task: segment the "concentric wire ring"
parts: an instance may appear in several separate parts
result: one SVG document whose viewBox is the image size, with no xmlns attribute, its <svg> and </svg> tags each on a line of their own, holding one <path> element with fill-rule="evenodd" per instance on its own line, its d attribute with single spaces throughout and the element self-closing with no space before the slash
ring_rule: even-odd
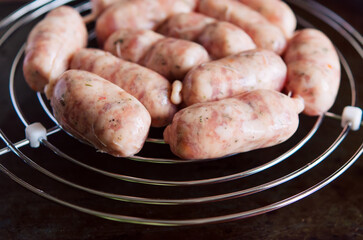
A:
<svg viewBox="0 0 363 240">
<path fill-rule="evenodd" d="M 330 147 L 317 158 L 295 171 L 275 180 L 250 188 L 234 192 L 211 196 L 185 199 L 157 199 L 113 194 L 84 187 L 57 176 L 39 165 L 23 153 L 6 137 L 0 129 L 0 137 L 16 155 L 32 167 L 53 179 L 72 187 L 100 196 L 122 201 L 146 204 L 171 205 L 177 205 L 203 203 L 213 202 L 250 195 L 279 185 L 295 178 L 308 171 L 320 163 L 335 150 L 348 134 L 350 128 L 348 124 Z M 306 190 L 288 198 L 266 206 L 247 211 L 221 216 L 197 219 L 179 220 L 166 220 L 142 218 L 106 213 L 89 209 L 58 199 L 27 183 L 7 170 L 4 166 L 0 164 L 0 169 L 11 178 L 18 183 L 41 196 L 58 203 L 86 213 L 108 219 L 117 221 L 152 225 L 175 226 L 189 225 L 221 222 L 235 220 L 257 215 L 277 209 L 297 201 L 313 193 L 328 184 L 339 176 L 346 170 L 359 158 L 363 150 L 362 144 L 354 155 L 340 168 L 327 178 Z M 94 172 L 113 178 L 142 184 L 166 186 L 186 186 L 208 184 L 213 184 L 235 180 L 258 173 L 275 165 L 290 157 L 297 151 L 315 134 L 323 120 L 323 115 L 317 119 L 314 126 L 306 136 L 294 147 L 277 158 L 259 166 L 239 173 L 216 178 L 184 181 L 169 181 L 141 178 L 122 175 L 105 171 L 83 163 L 64 153 L 47 140 L 42 140 L 43 145 L 50 149 L 59 156 L 71 162 Z M 12 33 L 25 23 L 58 6 L 72 1 L 44 1 L 44 7 L 32 5 L 32 10 L 39 9 L 23 18 L 26 12 L 22 8 L 0 23 L 0 28 L 10 22 L 16 22 L 0 39 L 0 47 Z M 360 54 L 359 43 L 355 40 L 356 35 L 351 36 L 352 30 L 346 31 L 341 26 L 341 18 L 337 23 L 331 13 L 319 4 L 319 11 L 311 11 L 314 15 L 331 23 L 352 45 Z M 22 112 L 17 100 L 14 89 L 14 74 L 23 53 L 22 47 L 14 60 L 10 75 L 10 80 L 9 84 L 11 99 L 15 110 L 25 126 L 29 124 Z M 356 93 L 353 75 L 344 56 L 340 54 L 342 64 L 348 76 L 352 94 L 352 105 L 355 106 Z M 135 157 L 130 160 L 154 163 L 186 163 L 182 160 Z M 39 101 L 48 116 L 55 122 L 42 96 L 38 94 Z M 306 9 L 309 5 L 300 0 L 291 1 L 290 3 Z M 89 3 L 78 5 L 80 11 L 89 9 Z M 49 130 L 50 135 L 61 129 L 57 126 Z M 149 139 L 151 144 L 164 142 L 159 139 Z M 198 162 L 198 160 L 193 160 L 192 162 Z M 321 10 L 324 14 L 320 15 Z"/>
</svg>

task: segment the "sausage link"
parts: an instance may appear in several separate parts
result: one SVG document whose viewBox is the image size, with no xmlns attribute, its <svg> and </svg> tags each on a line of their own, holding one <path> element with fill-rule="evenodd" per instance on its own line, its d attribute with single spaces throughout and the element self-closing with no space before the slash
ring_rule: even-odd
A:
<svg viewBox="0 0 363 240">
<path fill-rule="evenodd" d="M 192 41 L 196 41 L 198 37 L 204 30 L 209 24 L 216 22 L 215 18 L 211 18 L 202 14 L 194 12 L 189 13 L 182 13 L 171 16 L 168 20 L 159 27 L 158 32 L 166 36 L 181 39 Z"/>
<path fill-rule="evenodd" d="M 144 105 L 151 115 L 153 127 L 161 127 L 170 123 L 177 109 L 170 101 L 171 85 L 167 79 L 152 71 L 136 64 L 125 61 L 101 50 L 93 49 L 82 49 L 74 55 L 71 65 L 71 69 L 79 69 L 89 71 L 98 75 L 106 79 L 120 87 L 138 99 Z"/>
<path fill-rule="evenodd" d="M 157 72 L 170 80 L 180 79 L 184 78 L 188 71 L 195 66 L 210 60 L 208 53 L 203 47 L 193 42 L 171 38 L 166 38 L 150 30 L 136 30 L 120 29 L 112 34 L 107 40 L 105 44 L 105 50 L 119 57 L 133 62 L 137 62 L 142 65 Z"/>
<path fill-rule="evenodd" d="M 107 38 L 115 31 L 122 28 L 133 29 L 143 29 L 154 30 L 169 16 L 177 13 L 193 11 L 196 6 L 196 0 L 135 0 L 131 1 L 122 1 L 114 4 L 105 10 L 98 19 L 96 23 L 96 31 L 98 42 L 102 47 Z"/>
<path fill-rule="evenodd" d="M 271 146 L 281 143 L 291 137 L 297 129 L 299 121 L 297 116 L 303 109 L 303 103 L 302 99 L 293 99 L 273 90 L 261 90 L 246 92 L 231 98 L 213 102 L 195 104 L 182 110 L 176 114 L 171 125 L 166 128 L 164 132 L 164 138 L 166 142 L 170 144 L 170 148 L 174 154 L 184 159 L 205 159 L 216 158 L 238 153 Z"/>
<path fill-rule="evenodd" d="M 286 46 L 286 40 L 283 33 L 280 29 L 269 22 L 261 15 L 258 12 L 254 11 L 245 5 L 237 1 L 233 0 L 201 0 L 198 7 L 200 12 L 207 15 L 218 19 L 224 21 L 230 22 L 236 25 L 244 30 L 252 39 L 257 46 L 257 47 L 270 50 L 275 52 L 278 54 L 282 54 Z"/>
<path fill-rule="evenodd" d="M 113 4 L 118 2 L 125 1 L 130 1 L 128 0 L 91 0 L 92 8 L 92 12 L 98 15 L 100 14 L 106 9 Z"/>
<path fill-rule="evenodd" d="M 140 62 L 141 60 L 152 47 L 154 45 L 159 41 L 165 37 L 150 30 L 140 30 L 124 29 L 120 29 L 110 35 L 110 36 L 105 43 L 104 50 L 109 52 L 116 56 L 125 60 L 130 61 L 136 63 Z"/>
<path fill-rule="evenodd" d="M 23 67 L 24 76 L 26 81 L 31 88 L 36 91 L 43 92 L 46 85 L 56 80 L 62 73 L 68 69 L 69 61 L 74 53 L 81 48 L 86 46 L 87 42 L 87 31 L 82 19 L 78 12 L 72 8 L 67 6 L 63 6 L 49 12 L 46 17 L 35 26 L 31 31 L 28 37 L 25 52 L 25 57 Z M 51 88 L 49 86 L 48 97 L 51 95 Z"/>
<path fill-rule="evenodd" d="M 199 1 L 200 0 L 151 0 L 154 1 L 158 1 L 160 5 L 162 8 L 162 10 L 166 12 L 168 16 L 171 16 L 180 13 L 185 13 L 190 12 L 195 10 Z"/>
<path fill-rule="evenodd" d="M 142 104 L 135 98 L 117 86 L 102 78 L 94 74 L 88 72 L 76 70 L 69 70 L 60 76 L 54 87 L 54 93 L 51 99 L 51 103 L 55 117 L 64 130 L 81 140 L 89 143 L 99 150 L 118 157 L 126 157 L 134 155 L 140 151 L 148 134 L 151 120 L 150 115 Z"/>
<path fill-rule="evenodd" d="M 197 4 L 197 0 L 158 0 L 163 8 L 164 9 L 172 14 L 182 11 L 190 11 L 190 9 L 195 9 Z M 92 13 L 89 15 L 85 17 L 85 22 L 89 22 L 94 20 L 103 12 L 109 7 L 113 4 L 123 2 L 130 1 L 132 0 L 91 0 L 92 6 Z"/>
<path fill-rule="evenodd" d="M 141 65 L 151 69 L 159 73 L 164 76 L 170 80 L 174 80 L 183 79 L 185 76 L 192 68 L 210 60 L 208 53 L 203 47 L 198 44 L 189 41 L 171 38 L 166 38 L 161 40 L 154 45 L 146 55 L 144 59 L 141 61 Z"/>
<path fill-rule="evenodd" d="M 217 59 L 221 58 L 244 51 L 254 49 L 256 47 L 251 38 L 240 28 L 230 23 L 222 21 L 217 21 L 214 19 L 198 13 L 181 13 L 183 14 L 178 14 L 171 17 L 160 27 L 158 31 L 166 36 L 178 38 L 197 42 L 203 46 L 209 53 L 213 59 Z"/>
<path fill-rule="evenodd" d="M 190 71 L 185 78 L 183 82 L 183 88 L 182 92 L 184 103 L 189 106 L 196 103 L 219 100 L 233 96 L 242 92 L 257 89 L 270 89 L 280 91 L 285 83 L 287 68 L 281 57 L 273 52 L 266 50 L 257 49 L 244 52 L 214 61 L 202 64 Z"/>
<path fill-rule="evenodd" d="M 243 51 L 251 50 L 256 48 L 256 46 L 252 40 L 243 30 L 236 26 L 230 23 L 222 21 L 218 21 L 207 26 L 199 37 L 198 36 L 197 42 L 201 44 L 208 51 L 212 58 L 218 59 L 242 52 Z"/>
<path fill-rule="evenodd" d="M 91 0 L 92 10 L 90 14 L 83 17 L 84 22 L 87 23 L 88 23 L 95 20 L 96 18 L 110 6 L 118 2 L 125 1 L 129 1 L 127 0 Z"/>
<path fill-rule="evenodd" d="M 297 22 L 295 15 L 289 6 L 284 2 L 280 0 L 238 0 L 244 4 L 263 15 L 268 21 L 277 26 L 282 30 L 284 34 L 287 38 L 291 38 L 296 28 Z"/>
<path fill-rule="evenodd" d="M 326 35 L 319 31 L 314 29 L 305 29 L 297 32 L 291 40 L 285 54 L 284 58 L 288 68 L 286 90 L 291 92 L 295 95 L 301 96 L 305 101 L 306 107 L 304 113 L 313 116 L 321 115 L 330 109 L 334 103 L 339 89 L 341 73 L 339 58 L 335 49 L 332 43 Z"/>
</svg>

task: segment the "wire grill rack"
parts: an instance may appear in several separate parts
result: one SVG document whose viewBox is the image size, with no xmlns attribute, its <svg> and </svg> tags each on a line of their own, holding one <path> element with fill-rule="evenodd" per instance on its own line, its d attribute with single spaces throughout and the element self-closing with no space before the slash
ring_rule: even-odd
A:
<svg viewBox="0 0 363 240">
<path fill-rule="evenodd" d="M 169 150 L 160 137 L 160 130 L 152 130 L 143 151 L 137 156 L 125 159 L 117 159 L 97 153 L 89 147 L 79 143 L 63 132 L 51 113 L 48 102 L 42 94 L 32 92 L 26 88 L 22 74 L 22 61 L 26 37 L 31 28 L 45 13 L 61 5 L 70 4 L 83 14 L 87 13 L 91 7 L 89 1 L 55 0 L 57 1 L 41 0 L 30 3 L 19 9 L 0 22 L 0 29 L 2 33 L 0 40 L 0 49 L 3 50 L 16 39 L 17 45 L 8 66 L 8 82 L 0 82 L 3 89 L 8 83 L 11 106 L 26 129 L 33 121 L 39 121 L 48 127 L 47 136 L 60 136 L 53 143 L 45 138 L 40 139 L 42 147 L 27 154 L 19 148 L 29 145 L 29 141 L 25 139 L 15 143 L 0 128 L 0 137 L 7 145 L 0 150 L 0 156 L 13 153 L 28 166 L 50 178 L 73 189 L 103 198 L 110 199 L 112 205 L 119 204 L 127 214 L 111 213 L 90 207 L 81 206 L 54 196 L 32 185 L 6 168 L 4 164 L 0 164 L 0 170 L 20 185 L 45 198 L 76 210 L 103 218 L 123 222 L 152 225 L 177 226 L 213 223 L 237 220 L 269 212 L 291 204 L 317 191 L 335 180 L 357 161 L 363 152 L 363 144 L 360 143 L 352 156 L 348 156 L 338 169 L 332 170 L 326 178 L 312 185 L 282 199 L 277 199 L 263 206 L 252 204 L 250 209 L 239 210 L 239 206 L 230 211 L 213 216 L 194 218 L 187 217 L 179 219 L 180 212 L 189 211 L 189 206 L 195 209 L 203 208 L 208 209 L 215 208 L 219 203 L 223 211 L 223 203 L 235 200 L 242 201 L 243 197 L 252 196 L 247 202 L 258 202 L 262 197 L 258 195 L 268 190 L 273 191 L 277 187 L 303 176 L 331 156 L 345 139 L 350 131 L 352 124 L 348 122 L 332 139 L 324 139 L 324 135 L 316 136 L 326 118 L 341 119 L 339 114 L 329 113 L 313 119 L 302 115 L 301 125 L 297 134 L 285 144 L 275 147 L 232 156 L 223 159 L 205 160 L 183 160 L 172 158 Z M 297 13 L 299 27 L 323 27 L 329 36 L 340 38 L 343 44 L 348 44 L 356 55 L 363 57 L 362 38 L 358 32 L 337 15 L 314 1 L 293 0 L 287 1 Z M 50 150 L 54 158 L 69 162 L 71 167 L 77 167 L 93 174 L 96 179 L 110 178 L 113 184 L 119 185 L 127 193 L 113 193 L 121 191 L 96 190 L 99 187 L 89 187 L 74 180 L 70 180 L 48 167 L 42 166 L 41 154 L 36 153 Z M 355 81 L 355 74 L 344 54 L 340 53 L 337 45 L 344 75 L 341 88 L 346 88 L 350 96 L 340 94 L 333 111 L 342 112 L 342 108 L 347 105 L 356 106 L 357 96 Z M 307 158 L 299 167 L 280 173 L 279 169 L 283 162 L 296 159 Z M 315 156 L 309 150 L 309 143 L 314 138 L 331 143 L 322 145 L 322 151 Z M 156 216 L 134 216 L 131 211 L 124 208 L 136 209 L 141 205 L 156 212 Z M 29 100 L 35 108 L 39 107 L 42 112 L 30 110 L 24 107 Z M 227 164 L 237 167 L 235 171 L 224 171 Z M 102 166 L 102 164 L 117 166 L 118 171 Z M 339 121 L 333 121 L 334 129 L 339 129 Z M 94 35 L 90 25 L 90 39 L 91 45 Z M 257 163 L 251 164 L 244 164 L 251 159 Z M 150 174 L 154 168 L 160 175 Z M 192 194 L 187 191 L 196 192 L 200 191 L 200 194 Z M 277 171 L 279 175 L 270 174 Z M 311 23 L 312 18 L 317 25 Z M 178 210 L 170 210 L 173 206 Z"/>
</svg>

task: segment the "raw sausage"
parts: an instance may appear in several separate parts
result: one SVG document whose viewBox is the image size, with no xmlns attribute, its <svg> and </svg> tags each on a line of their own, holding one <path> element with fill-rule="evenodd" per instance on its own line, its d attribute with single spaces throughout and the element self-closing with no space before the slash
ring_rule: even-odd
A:
<svg viewBox="0 0 363 240">
<path fill-rule="evenodd" d="M 69 70 L 60 76 L 54 88 L 54 93 L 51 99 L 51 103 L 55 117 L 63 129 L 81 140 L 89 143 L 99 150 L 118 157 L 126 157 L 131 156 L 139 152 L 143 145 L 148 134 L 151 120 L 150 115 L 142 104 L 135 98 L 117 86 L 106 80 L 94 74 L 88 72 L 76 70 Z"/>
<path fill-rule="evenodd" d="M 228 22 L 218 21 L 207 26 L 199 37 L 198 36 L 197 42 L 201 44 L 208 51 L 212 58 L 218 59 L 242 52 L 243 51 L 251 50 L 256 48 L 256 46 L 252 40 L 243 30 L 236 26 Z"/>
<path fill-rule="evenodd" d="M 240 28 L 230 23 L 222 21 L 217 21 L 204 15 L 197 13 L 181 13 L 183 14 L 178 14 L 171 17 L 160 27 L 159 32 L 169 37 L 173 37 L 197 42 L 201 44 L 209 53 L 213 59 L 217 59 L 221 58 L 244 51 L 254 49 L 256 47 L 251 38 Z"/>
<path fill-rule="evenodd" d="M 286 90 L 291 92 L 295 95 L 301 96 L 305 101 L 306 107 L 304 113 L 313 116 L 321 115 L 330 109 L 334 103 L 339 89 L 341 72 L 339 58 L 333 45 L 326 35 L 319 31 L 314 29 L 304 29 L 296 33 L 290 42 L 284 57 L 286 63 L 288 68 Z"/>
<path fill-rule="evenodd" d="M 215 22 L 215 19 L 196 12 L 192 12 L 190 13 L 184 13 L 176 14 L 170 17 L 166 22 L 162 24 L 158 30 L 158 32 L 166 36 L 176 38 L 192 41 L 195 41 L 197 38 L 209 24 Z"/>
<path fill-rule="evenodd" d="M 120 29 L 111 35 L 105 44 L 105 50 L 110 52 L 119 57 L 133 62 L 137 62 L 142 65 L 157 72 L 170 80 L 180 79 L 184 78 L 187 73 L 191 68 L 209 60 L 208 52 L 201 46 L 195 43 L 189 41 L 171 38 L 166 38 L 150 30 L 136 30 Z"/>
<path fill-rule="evenodd" d="M 123 1 L 130 1 L 128 0 L 91 0 L 92 8 L 92 13 L 96 14 L 97 15 L 101 14 L 105 9 L 115 3 Z"/>
<path fill-rule="evenodd" d="M 71 7 L 63 6 L 51 11 L 42 21 L 41 21 L 33 28 L 28 37 L 25 52 L 25 57 L 23 67 L 24 76 L 26 81 L 31 88 L 36 91 L 43 92 L 45 86 L 58 78 L 62 73 L 68 69 L 70 59 L 74 53 L 81 48 L 86 46 L 87 42 L 87 30 L 79 13 Z M 48 98 L 51 94 L 51 86 L 48 92 Z"/>
<path fill-rule="evenodd" d="M 200 12 L 207 15 L 218 19 L 224 21 L 230 22 L 242 28 L 252 39 L 257 46 L 257 47 L 270 50 L 275 52 L 278 54 L 282 54 L 286 46 L 286 40 L 281 30 L 277 27 L 270 23 L 261 15 L 258 12 L 254 11 L 245 5 L 237 1 L 233 0 L 200 0 L 198 8 Z"/>
<path fill-rule="evenodd" d="M 195 9 L 197 2 L 197 0 L 158 0 L 163 8 L 165 9 L 172 14 L 175 12 L 184 11 L 189 11 L 189 9 Z M 89 15 L 84 17 L 85 22 L 89 22 L 95 20 L 102 12 L 113 4 L 120 2 L 133 1 L 131 0 L 91 0 L 92 6 L 92 13 Z"/>
<path fill-rule="evenodd" d="M 151 115 L 153 127 L 161 127 L 169 124 L 178 108 L 170 102 L 171 86 L 168 80 L 164 78 L 160 75 L 148 69 L 133 63 L 128 62 L 118 58 L 109 53 L 96 49 L 82 49 L 74 55 L 71 65 L 71 69 L 79 69 L 89 71 L 98 75 L 108 80 L 117 85 L 138 99 L 144 105 Z"/>
<path fill-rule="evenodd" d="M 182 110 L 176 114 L 171 125 L 166 128 L 164 132 L 164 138 L 166 142 L 170 144 L 170 148 L 174 154 L 184 159 L 205 159 L 222 157 L 228 155 L 276 145 L 286 140 L 292 136 L 297 129 L 299 121 L 297 116 L 303 109 L 303 100 L 298 98 L 294 99 L 273 90 L 261 90 L 246 92 L 231 98 L 213 102 L 195 104 Z"/>
<path fill-rule="evenodd" d="M 165 38 L 154 45 L 146 55 L 144 59 L 141 61 L 141 65 L 145 66 L 159 73 L 164 76 L 170 80 L 174 80 L 183 79 L 185 76 L 192 68 L 210 60 L 208 53 L 203 47 L 198 44 L 189 41 L 171 38 Z"/>
<path fill-rule="evenodd" d="M 119 29 L 110 36 L 105 43 L 104 50 L 109 52 L 125 60 L 133 62 L 138 63 L 152 47 L 154 45 L 159 41 L 165 37 L 153 31 L 149 30 L 141 30 L 123 29 Z"/>
<path fill-rule="evenodd" d="M 284 34 L 287 38 L 291 38 L 296 28 L 297 21 L 295 16 L 292 10 L 287 4 L 280 0 L 238 0 L 244 4 L 263 15 L 268 21 L 277 26 L 282 30 Z"/>
<path fill-rule="evenodd" d="M 131 1 L 122 1 L 114 4 L 105 10 L 98 19 L 96 23 L 96 30 L 97 38 L 101 47 L 102 47 L 107 38 L 115 31 L 122 28 L 133 29 L 155 29 L 169 16 L 177 13 L 193 11 L 196 6 L 196 0 L 135 0 Z"/>
<path fill-rule="evenodd" d="M 184 13 L 194 11 L 196 8 L 199 0 L 151 0 L 154 1 L 158 1 L 162 8 L 162 10 L 166 12 L 168 16 L 174 15 L 180 13 Z"/>
<path fill-rule="evenodd" d="M 92 10 L 92 12 L 84 17 L 83 18 L 86 23 L 93 21 L 107 8 L 113 4 L 122 1 L 120 0 L 91 0 Z M 129 1 L 127 0 L 122 0 L 125 1 Z"/>
<path fill-rule="evenodd" d="M 110 35 L 115 31 L 121 28 L 136 29 L 154 29 L 162 21 L 167 18 L 167 13 L 162 11 L 159 2 L 154 0 L 136 0 L 132 1 L 124 1 L 114 4 L 107 9 L 101 14 L 96 23 L 96 32 L 98 41 L 101 47 L 103 47 L 103 44 Z"/>
<path fill-rule="evenodd" d="M 273 52 L 266 50 L 257 49 L 244 52 L 214 61 L 202 64 L 190 71 L 184 79 L 183 84 L 182 96 L 185 104 L 189 106 L 195 103 L 213 101 L 230 97 L 245 91 L 263 88 L 264 89 L 270 89 L 280 91 L 283 87 L 286 77 L 286 66 L 281 57 Z"/>
</svg>

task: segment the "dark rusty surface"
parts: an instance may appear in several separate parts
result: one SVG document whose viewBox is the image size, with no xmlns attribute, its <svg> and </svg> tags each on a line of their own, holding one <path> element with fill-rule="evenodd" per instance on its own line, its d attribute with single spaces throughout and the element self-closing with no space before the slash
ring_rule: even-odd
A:
<svg viewBox="0 0 363 240">
<path fill-rule="evenodd" d="M 357 163 L 337 180 L 321 190 L 305 199 L 276 211 L 259 216 L 234 222 L 201 226 L 179 227 L 155 227 L 118 223 L 90 216 L 53 203 L 38 196 L 26 190 L 0 173 L 0 239 L 22 239 L 27 240 L 50 239 L 74 240 L 79 239 L 111 240 L 118 239 L 216 239 L 322 239 L 363 239 L 363 162 L 361 157 Z M 328 169 L 334 169 L 345 160 L 347 156 L 351 156 L 356 148 L 354 144 L 362 141 L 362 131 L 349 134 L 349 140 L 343 144 L 331 159 L 315 171 L 299 178 L 299 184 L 289 184 L 274 191 L 270 191 L 261 197 L 255 197 L 260 205 L 279 196 L 288 196 L 316 183 L 333 171 L 324 171 Z M 334 0 L 327 1 L 319 0 L 324 4 L 350 22 L 362 33 L 363 29 L 362 22 L 363 6 L 360 0 L 352 0 L 348 1 Z M 44 186 L 46 192 L 81 205 L 92 207 L 87 194 L 79 194 L 61 185 L 47 182 Z M 5 156 L 1 156 L 0 160 L 26 180 L 37 179 L 40 183 L 46 178 L 41 176 L 33 171 L 27 171 L 12 153 Z M 10 110 L 4 111 L 1 105 L 0 119 L 0 126 L 6 126 L 5 131 L 15 139 L 19 139 L 23 136 L 11 133 L 12 127 L 16 127 L 16 115 Z M 217 215 L 222 210 L 234 212 L 236 206 L 243 210 L 244 201 L 232 200 L 224 205 L 222 209 L 214 210 L 212 206 L 209 210 Z M 19 7 L 19 3 L 0 4 L 0 18 L 4 17 L 13 10 Z M 28 155 L 44 159 L 41 163 L 51 165 L 48 161 L 49 153 L 39 154 L 31 150 L 27 150 Z M 59 163 L 56 168 L 71 180 L 75 172 Z M 327 120 L 325 124 L 330 125 L 322 130 L 328 137 L 330 129 L 336 128 L 337 123 L 333 120 Z M 315 142 L 309 145 L 312 153 L 319 150 L 324 143 Z M 91 181 L 93 176 L 83 175 L 81 182 Z M 358 93 L 363 94 L 362 83 L 358 83 Z M 135 212 L 147 212 L 148 207 L 142 207 Z M 191 212 L 189 216 L 199 216 L 198 208 L 195 213 Z M 7 103 L 2 96 L 0 105 Z M 213 162 L 208 170 L 213 171 Z M 120 212 L 130 210 L 119 208 Z M 5 78 L 1 71 L 1 81 Z M 362 104 L 362 97 L 360 97 L 360 107 Z M 292 170 L 297 166 L 291 165 Z M 0 142 L 0 149 L 4 145 Z M 291 167 L 287 163 L 286 168 Z"/>
</svg>

